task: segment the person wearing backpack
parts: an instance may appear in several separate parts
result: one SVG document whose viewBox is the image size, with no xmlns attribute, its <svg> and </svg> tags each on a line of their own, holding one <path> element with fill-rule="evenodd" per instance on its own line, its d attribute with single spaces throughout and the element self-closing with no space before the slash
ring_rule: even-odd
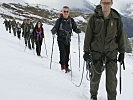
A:
<svg viewBox="0 0 133 100">
<path fill-rule="evenodd" d="M 93 62 L 92 65 L 89 70 L 90 74 L 90 88 L 91 100 L 97 100 L 97 97 L 100 80 L 103 71 L 105 68 L 106 74 L 106 88 L 108 100 L 116 100 L 117 90 L 116 92 L 117 84 L 117 80 L 116 76 L 117 72 L 117 55 L 119 51 L 118 61 L 120 62 L 124 62 L 124 54 L 126 50 L 126 38 L 125 34 L 123 30 L 123 26 L 120 14 L 115 10 L 111 8 L 112 4 L 113 4 L 113 0 L 101 0 L 100 3 L 100 5 L 96 6 L 95 12 L 92 15 L 89 19 L 87 26 L 84 43 L 84 53 L 83 57 L 85 61 Z"/>
<path fill-rule="evenodd" d="M 60 18 L 58 18 L 54 26 L 51 31 L 53 35 L 54 36 L 57 32 L 57 38 L 60 54 L 60 62 L 59 62 L 61 65 L 61 70 L 65 70 L 66 73 L 70 71 L 72 71 L 68 68 L 69 64 L 68 66 L 69 59 L 70 49 L 70 44 L 72 32 L 72 30 L 77 33 L 79 33 L 77 34 L 81 33 L 81 30 L 79 28 L 78 29 L 76 24 L 74 20 L 74 19 L 69 16 L 70 12 L 70 11 L 69 7 L 65 6 L 63 8 L 62 14 L 59 15 L 61 15 Z"/>
<path fill-rule="evenodd" d="M 34 33 L 34 37 L 36 45 L 36 50 L 37 56 L 41 56 L 41 48 L 44 36 L 44 31 L 42 26 L 42 22 L 39 20 L 36 25 L 33 32 Z"/>
</svg>

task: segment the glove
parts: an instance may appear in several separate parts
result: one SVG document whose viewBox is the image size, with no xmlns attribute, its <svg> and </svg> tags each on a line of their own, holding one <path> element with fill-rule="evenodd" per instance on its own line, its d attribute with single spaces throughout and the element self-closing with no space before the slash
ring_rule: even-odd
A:
<svg viewBox="0 0 133 100">
<path fill-rule="evenodd" d="M 52 34 L 56 34 L 57 30 L 56 32 L 56 28 L 54 28 L 51 30 Z"/>
<path fill-rule="evenodd" d="M 77 28 L 75 31 L 77 33 L 81 33 L 81 30 Z"/>
<path fill-rule="evenodd" d="M 92 57 L 90 53 L 86 52 L 85 52 L 83 56 L 84 60 L 86 61 L 90 60 L 88 61 L 92 61 Z"/>
<path fill-rule="evenodd" d="M 118 57 L 118 61 L 120 62 L 124 62 L 124 53 L 120 53 Z"/>
<path fill-rule="evenodd" d="M 42 38 L 44 38 L 44 35 L 42 35 Z"/>
</svg>

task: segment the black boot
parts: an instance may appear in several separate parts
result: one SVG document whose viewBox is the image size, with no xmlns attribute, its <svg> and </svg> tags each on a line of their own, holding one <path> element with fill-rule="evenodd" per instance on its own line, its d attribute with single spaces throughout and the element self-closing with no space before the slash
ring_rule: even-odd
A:
<svg viewBox="0 0 133 100">
<path fill-rule="evenodd" d="M 97 100 L 97 96 L 95 95 L 91 95 L 91 100 Z"/>
</svg>

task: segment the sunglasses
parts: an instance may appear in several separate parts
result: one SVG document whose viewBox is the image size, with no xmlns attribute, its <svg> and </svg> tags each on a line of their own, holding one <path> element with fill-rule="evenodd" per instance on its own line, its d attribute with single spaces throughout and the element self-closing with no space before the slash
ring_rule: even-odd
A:
<svg viewBox="0 0 133 100">
<path fill-rule="evenodd" d="M 100 2 L 104 5 L 111 5 L 113 3 L 111 2 Z"/>
<path fill-rule="evenodd" d="M 70 11 L 63 11 L 64 13 L 68 13 Z"/>
</svg>

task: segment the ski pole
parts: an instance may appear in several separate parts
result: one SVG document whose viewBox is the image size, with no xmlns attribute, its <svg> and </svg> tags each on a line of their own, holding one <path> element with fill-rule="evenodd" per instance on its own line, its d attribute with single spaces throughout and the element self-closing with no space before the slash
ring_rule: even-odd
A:
<svg viewBox="0 0 133 100">
<path fill-rule="evenodd" d="M 122 87 L 122 83 L 121 80 L 122 82 L 121 71 L 121 65 L 123 65 L 123 70 L 125 70 L 125 66 L 124 61 L 121 61 L 120 64 L 120 78 L 119 76 L 120 80 L 119 78 L 120 82 L 120 95 L 121 93 L 122 88 L 121 85 Z"/>
<path fill-rule="evenodd" d="M 46 53 L 47 58 L 48 57 L 47 53 L 46 42 L 45 44 L 45 39 L 44 37 L 44 42 Z"/>
<path fill-rule="evenodd" d="M 80 35 L 78 33 L 78 43 L 79 55 L 79 72 L 80 70 Z"/>
<path fill-rule="evenodd" d="M 53 51 L 54 43 L 54 36 L 53 39 L 52 48 L 51 57 L 50 68 L 51 70 L 52 60 Z"/>
<path fill-rule="evenodd" d="M 71 74 L 71 82 L 72 80 L 72 71 L 71 60 L 71 52 L 70 54 L 70 62 Z"/>
<path fill-rule="evenodd" d="M 120 95 L 121 93 L 121 61 L 120 64 L 120 78 L 119 76 L 120 84 Z"/>
</svg>

